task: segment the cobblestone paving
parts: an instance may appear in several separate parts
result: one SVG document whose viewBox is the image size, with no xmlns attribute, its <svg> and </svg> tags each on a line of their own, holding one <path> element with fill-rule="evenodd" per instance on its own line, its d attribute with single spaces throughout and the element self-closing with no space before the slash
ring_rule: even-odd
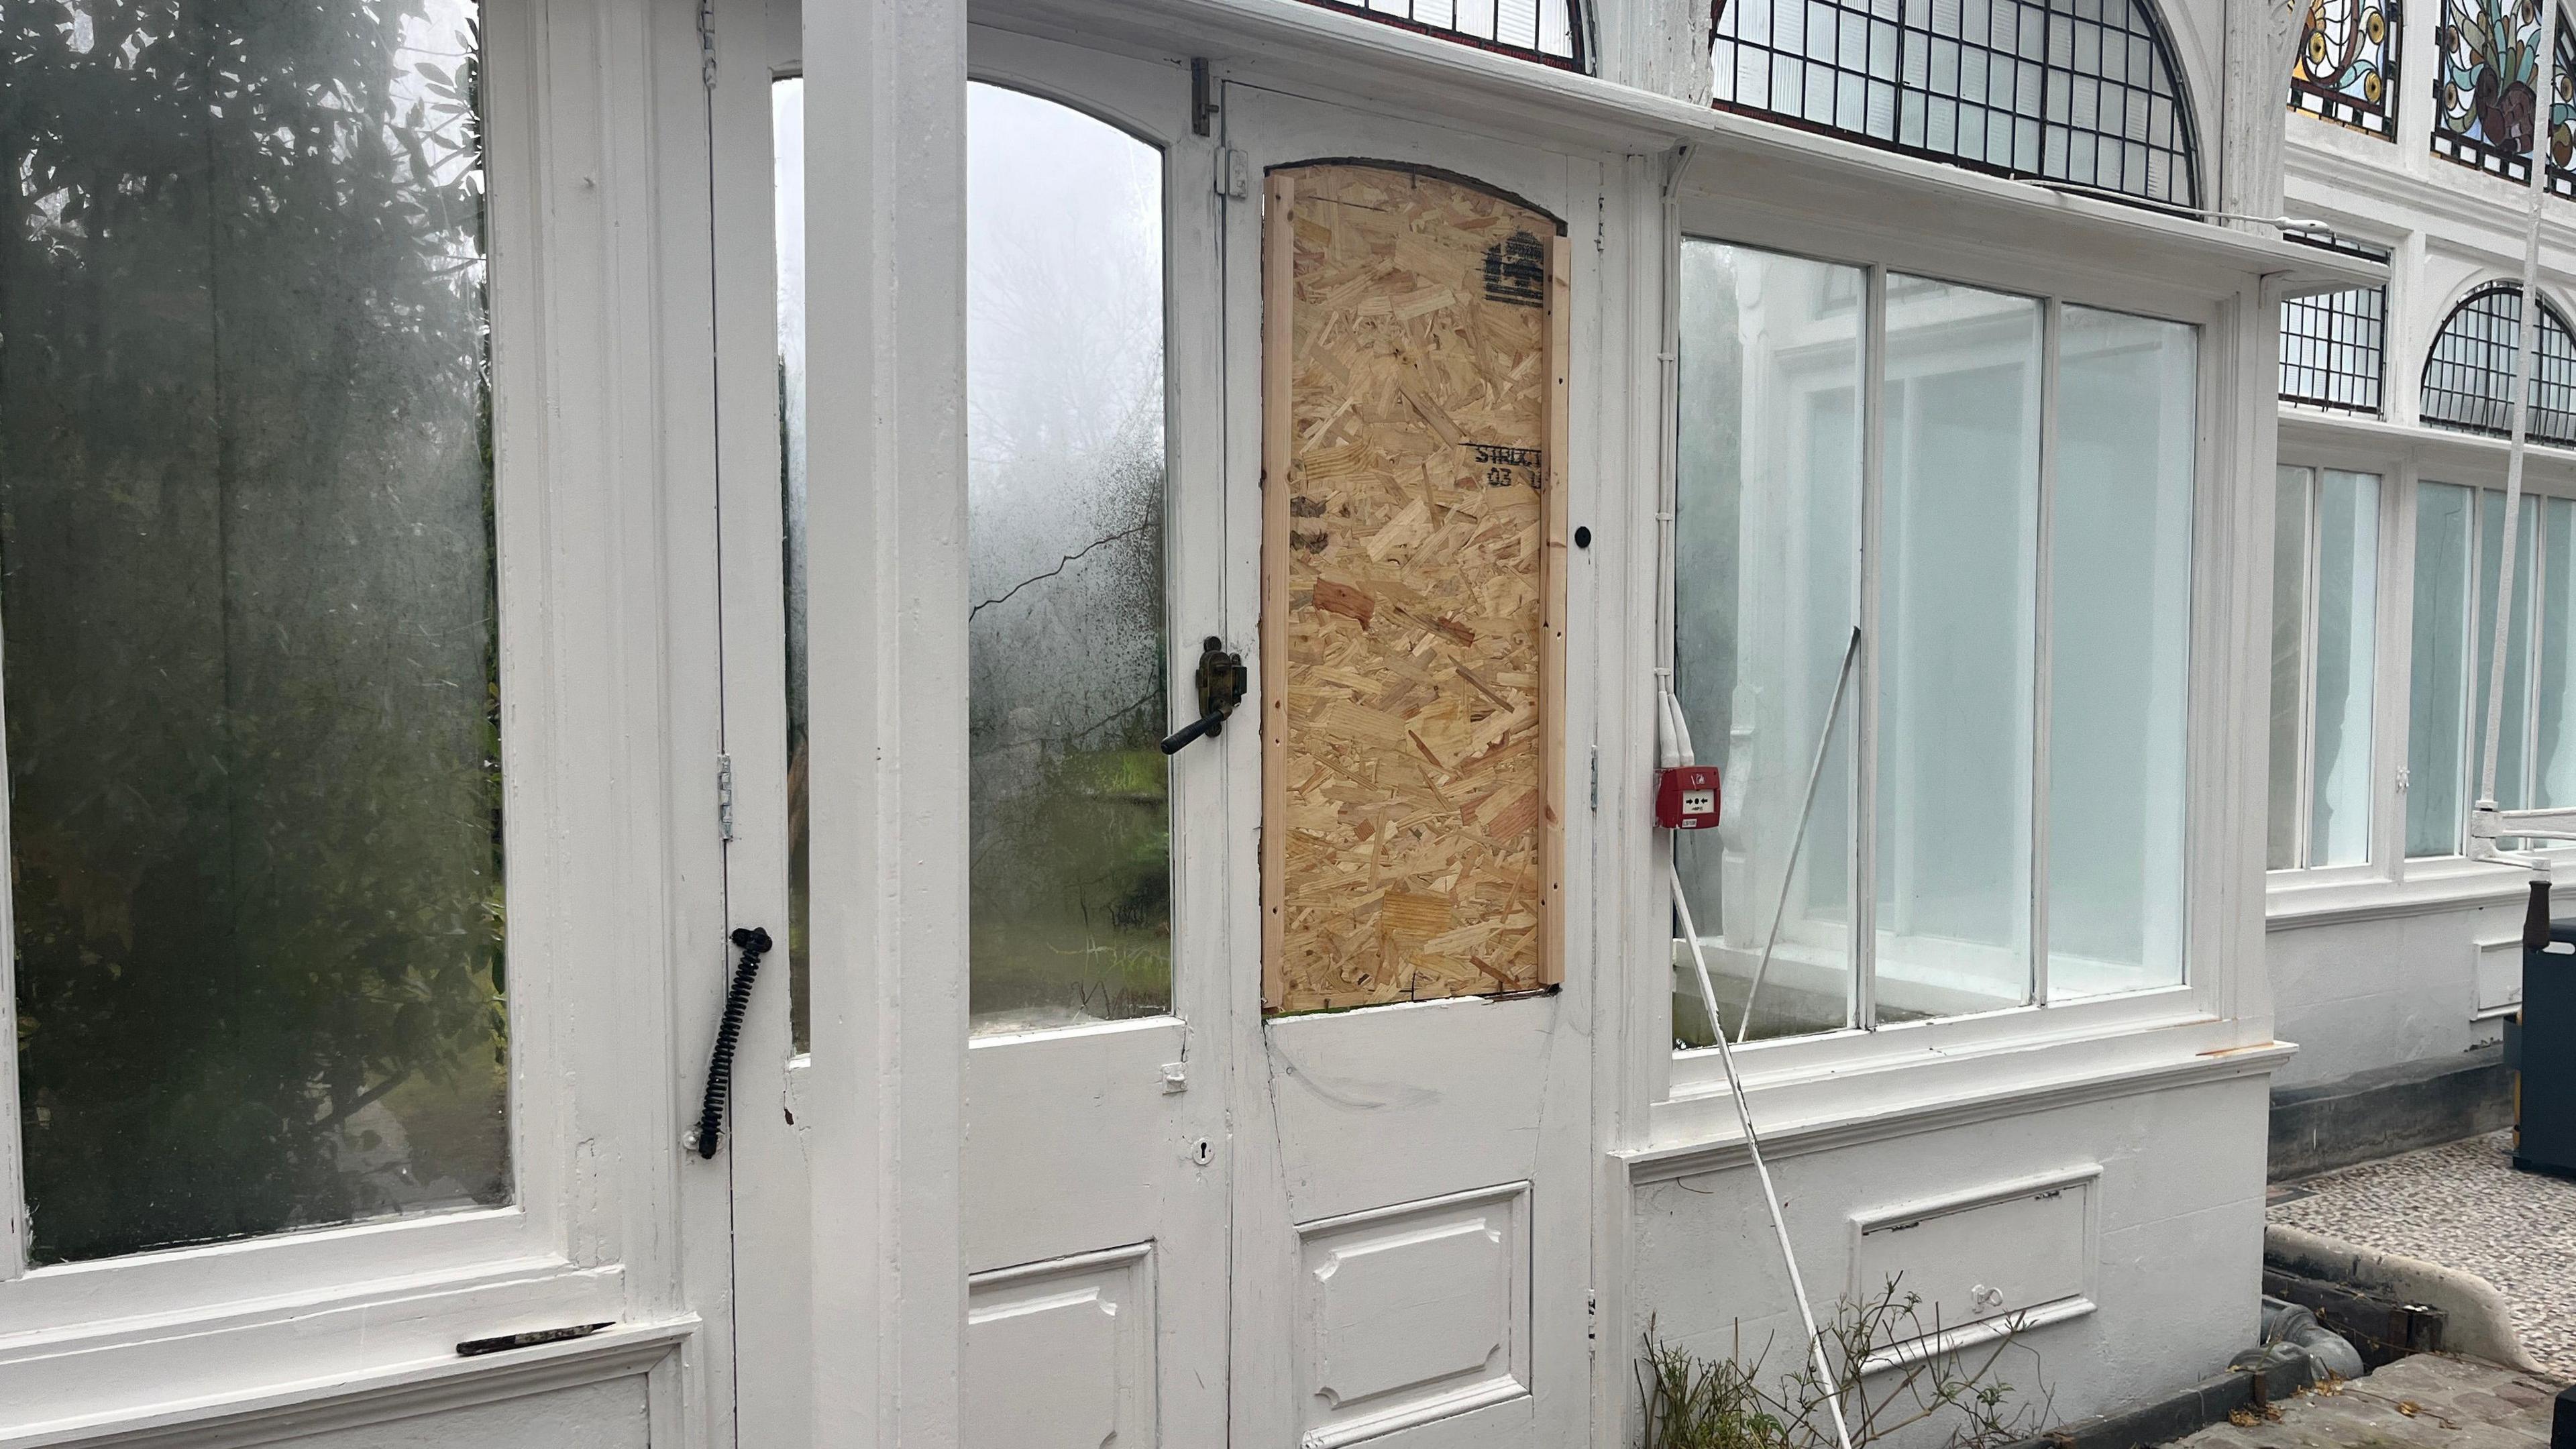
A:
<svg viewBox="0 0 2576 1449">
<path fill-rule="evenodd" d="M 2510 1304 L 2518 1338 L 2534 1360 L 2560 1376 L 2576 1379 L 2576 1182 L 2517 1171 L 2510 1166 L 2510 1134 L 2498 1133 L 2339 1170 L 2276 1188 L 2269 1221 L 2474 1274 L 2494 1285 Z"/>
<path fill-rule="evenodd" d="M 2480 1363 L 2429 1355 L 2403 1359 L 2361 1379 L 2314 1389 L 2278 1406 L 2279 1419 L 2215 1425 L 2179 1442 L 2179 1449 L 2546 1449 L 2556 1386 Z"/>
</svg>

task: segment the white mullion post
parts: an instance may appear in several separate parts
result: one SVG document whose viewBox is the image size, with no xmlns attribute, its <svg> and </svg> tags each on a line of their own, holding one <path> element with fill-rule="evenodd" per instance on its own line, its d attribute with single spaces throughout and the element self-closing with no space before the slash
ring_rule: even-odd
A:
<svg viewBox="0 0 2576 1449">
<path fill-rule="evenodd" d="M 1855 772 L 1850 808 L 1853 869 L 1850 1022 L 1857 1029 L 1872 1030 L 1876 1026 L 1875 907 L 1877 896 L 1877 803 L 1880 643 L 1880 557 L 1885 449 L 1886 269 L 1876 264 L 1866 268 L 1862 313 L 1863 338 L 1862 405 L 1863 438 L 1856 613 L 1863 635 L 1853 683 Z"/>
<path fill-rule="evenodd" d="M 2325 468 L 2303 468 L 2304 479 L 2301 516 L 2302 568 L 2298 747 L 2295 754 L 2298 777 L 2295 788 L 2294 869 L 2312 865 L 2311 823 L 2313 819 L 2314 741 L 2318 705 L 2316 686 L 2321 598 L 2321 534 L 2322 496 Z"/>
<path fill-rule="evenodd" d="M 2522 653 L 2526 684 L 2519 730 L 2523 744 L 2523 770 L 2519 803 L 2514 808 L 2532 808 L 2538 804 L 2539 765 L 2537 723 L 2540 696 L 2543 625 L 2542 609 L 2547 579 L 2545 556 L 2545 503 L 2542 495 L 2528 494 L 2525 501 L 2526 515 L 2530 518 L 2534 553 L 2528 571 L 2528 620 Z"/>
<path fill-rule="evenodd" d="M 2032 651 L 2032 701 L 2028 883 L 2030 892 L 2028 937 L 2030 958 L 2029 1001 L 2043 1006 L 2048 1000 L 2048 916 L 2047 863 L 2049 832 L 2053 546 L 2052 530 L 2059 448 L 2057 433 L 2058 373 L 2063 323 L 2063 303 L 2053 296 L 2042 303 L 2039 452 L 2034 543 L 2034 590 Z"/>
</svg>

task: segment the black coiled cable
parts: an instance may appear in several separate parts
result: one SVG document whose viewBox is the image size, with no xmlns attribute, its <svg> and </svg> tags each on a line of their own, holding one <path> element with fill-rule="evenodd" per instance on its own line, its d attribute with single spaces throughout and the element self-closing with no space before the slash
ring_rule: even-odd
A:
<svg viewBox="0 0 2576 1449">
<path fill-rule="evenodd" d="M 718 1149 L 729 1093 L 732 1065 L 744 1016 L 763 956 L 772 948 L 772 939 L 763 928 L 736 928 L 729 937 L 741 954 L 725 999 L 725 1004 L 711 1059 L 701 1113 L 694 1136 L 696 1150 L 702 1159 L 712 1159 Z"/>
</svg>

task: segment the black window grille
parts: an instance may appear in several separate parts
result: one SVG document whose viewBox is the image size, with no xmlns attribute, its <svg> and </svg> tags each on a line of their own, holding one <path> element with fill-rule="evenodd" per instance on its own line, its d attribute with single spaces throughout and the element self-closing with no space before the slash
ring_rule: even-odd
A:
<svg viewBox="0 0 2576 1449">
<path fill-rule="evenodd" d="M 2509 437 L 2512 423 L 2511 389 L 2522 310 L 2519 284 L 2495 281 L 2472 292 L 2444 322 L 2428 355 L 2422 386 L 2422 417 L 2427 423 L 2467 432 Z M 2543 298 L 2540 349 L 2531 383 L 2529 433 L 2533 441 L 2576 447 L 2576 343 L 2562 314 Z"/>
<path fill-rule="evenodd" d="M 1307 0 L 1325 8 L 1347 12 L 1411 31 L 1587 74 L 1592 69 L 1585 0 Z"/>
<path fill-rule="evenodd" d="M 2387 289 L 2383 286 L 2296 298 L 2282 303 L 2280 322 L 2281 399 L 2344 412 L 2378 415 L 2384 407 Z M 2291 239 L 2384 263 L 2390 255 L 2382 249 L 2332 236 L 2293 234 Z"/>
<path fill-rule="evenodd" d="M 2536 0 L 2442 0 L 2433 91 L 2435 110 L 2432 145 L 2437 155 L 2518 184 L 2528 182 L 2535 107 L 2533 89 L 2540 7 Z M 2576 154 L 2576 35 L 2562 9 L 2553 26 L 2556 75 L 2550 112 L 2549 188 L 2561 196 L 2576 197 Z"/>
<path fill-rule="evenodd" d="M 1717 105 L 1869 142 L 1897 151 L 2012 176 L 2052 179 L 2187 207 L 2197 201 L 2196 148 L 2188 97 L 2162 29 L 2145 0 L 1715 0 L 1712 58 Z"/>
<path fill-rule="evenodd" d="M 2393 141 L 2402 27 L 2401 0 L 2310 0 L 2291 82 L 2291 107 Z"/>
</svg>

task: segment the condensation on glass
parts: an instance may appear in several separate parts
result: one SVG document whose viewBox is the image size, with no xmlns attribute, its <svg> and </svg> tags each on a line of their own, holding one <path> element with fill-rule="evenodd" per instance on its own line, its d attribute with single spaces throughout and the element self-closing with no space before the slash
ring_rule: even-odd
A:
<svg viewBox="0 0 2576 1449">
<path fill-rule="evenodd" d="M 968 442 L 971 1020 L 979 1034 L 1166 1013 L 1171 1008 L 1172 874 L 1167 762 L 1156 746 L 1167 722 L 1163 155 L 1154 147 L 1065 105 L 979 83 L 968 94 Z"/>
<path fill-rule="evenodd" d="M 2446 856 L 2461 852 L 2467 797 L 2469 655 L 2473 501 L 2471 489 L 2426 481 L 2416 484 L 2406 808 L 2406 854 L 2411 857 Z"/>
<path fill-rule="evenodd" d="M 476 12 L 462 0 L 396 0 L 374 7 L 291 7 L 207 0 L 176 8 L 10 6 L 0 28 L 9 55 L 10 210 L 0 249 L 0 545 L 20 1126 L 34 1262 L 54 1263 L 505 1200 L 510 1196 L 492 481 Z"/>
<path fill-rule="evenodd" d="M 1857 618 L 1863 386 L 1863 275 L 1860 270 L 1694 239 L 1683 242 L 1679 467 L 1674 602 L 1676 687 L 1701 762 L 1723 765 L 1724 824 L 1717 830 L 1677 836 L 1676 849 L 1730 1038 L 1744 1033 L 1751 981 L 1778 914 L 1779 936 L 1748 1031 L 1756 1039 L 1846 1028 L 1855 1020 L 1852 853 L 1857 687 L 1832 711 L 1835 688 Z M 1674 1033 L 1685 1048 L 1714 1045 L 1695 984 L 1675 993 Z M 1790 846 L 1829 712 L 1835 717 L 1805 838 L 1793 861 Z"/>
<path fill-rule="evenodd" d="M 777 345 L 781 456 L 782 573 L 784 592 L 789 923 L 786 942 L 789 970 L 792 1052 L 810 1051 L 810 873 L 807 608 L 808 592 L 806 355 L 805 334 L 803 79 L 791 76 L 772 83 Z"/>
<path fill-rule="evenodd" d="M 2197 333 L 2187 325 L 2068 305 L 2060 315 L 2056 461 L 2049 503 L 2049 655 L 2045 904 L 2048 996 L 2056 1000 L 2176 985 L 2183 981 L 2186 743 L 2192 507 L 2196 441 Z"/>
<path fill-rule="evenodd" d="M 1891 278 L 1886 306 L 1885 458 L 1881 522 L 1876 833 L 1876 997 L 1880 1022 L 1928 1018 L 2020 1004 L 2030 1000 L 2037 522 L 2040 432 L 2041 308 L 2037 301 L 1933 281 Z"/>
<path fill-rule="evenodd" d="M 1963 3 L 1894 3 L 1890 0 L 1717 0 L 1712 31 L 1712 79 L 1715 104 L 1993 173 L 2058 180 L 2155 201 L 2191 205 L 2197 196 L 2192 116 L 2179 69 L 2148 0 L 1967 0 Z"/>
<path fill-rule="evenodd" d="M 2370 829 L 2380 480 L 2375 474 L 2285 466 L 2276 473 L 2271 748 L 2267 820 L 2267 870 L 2354 865 L 2371 859 Z"/>
</svg>

